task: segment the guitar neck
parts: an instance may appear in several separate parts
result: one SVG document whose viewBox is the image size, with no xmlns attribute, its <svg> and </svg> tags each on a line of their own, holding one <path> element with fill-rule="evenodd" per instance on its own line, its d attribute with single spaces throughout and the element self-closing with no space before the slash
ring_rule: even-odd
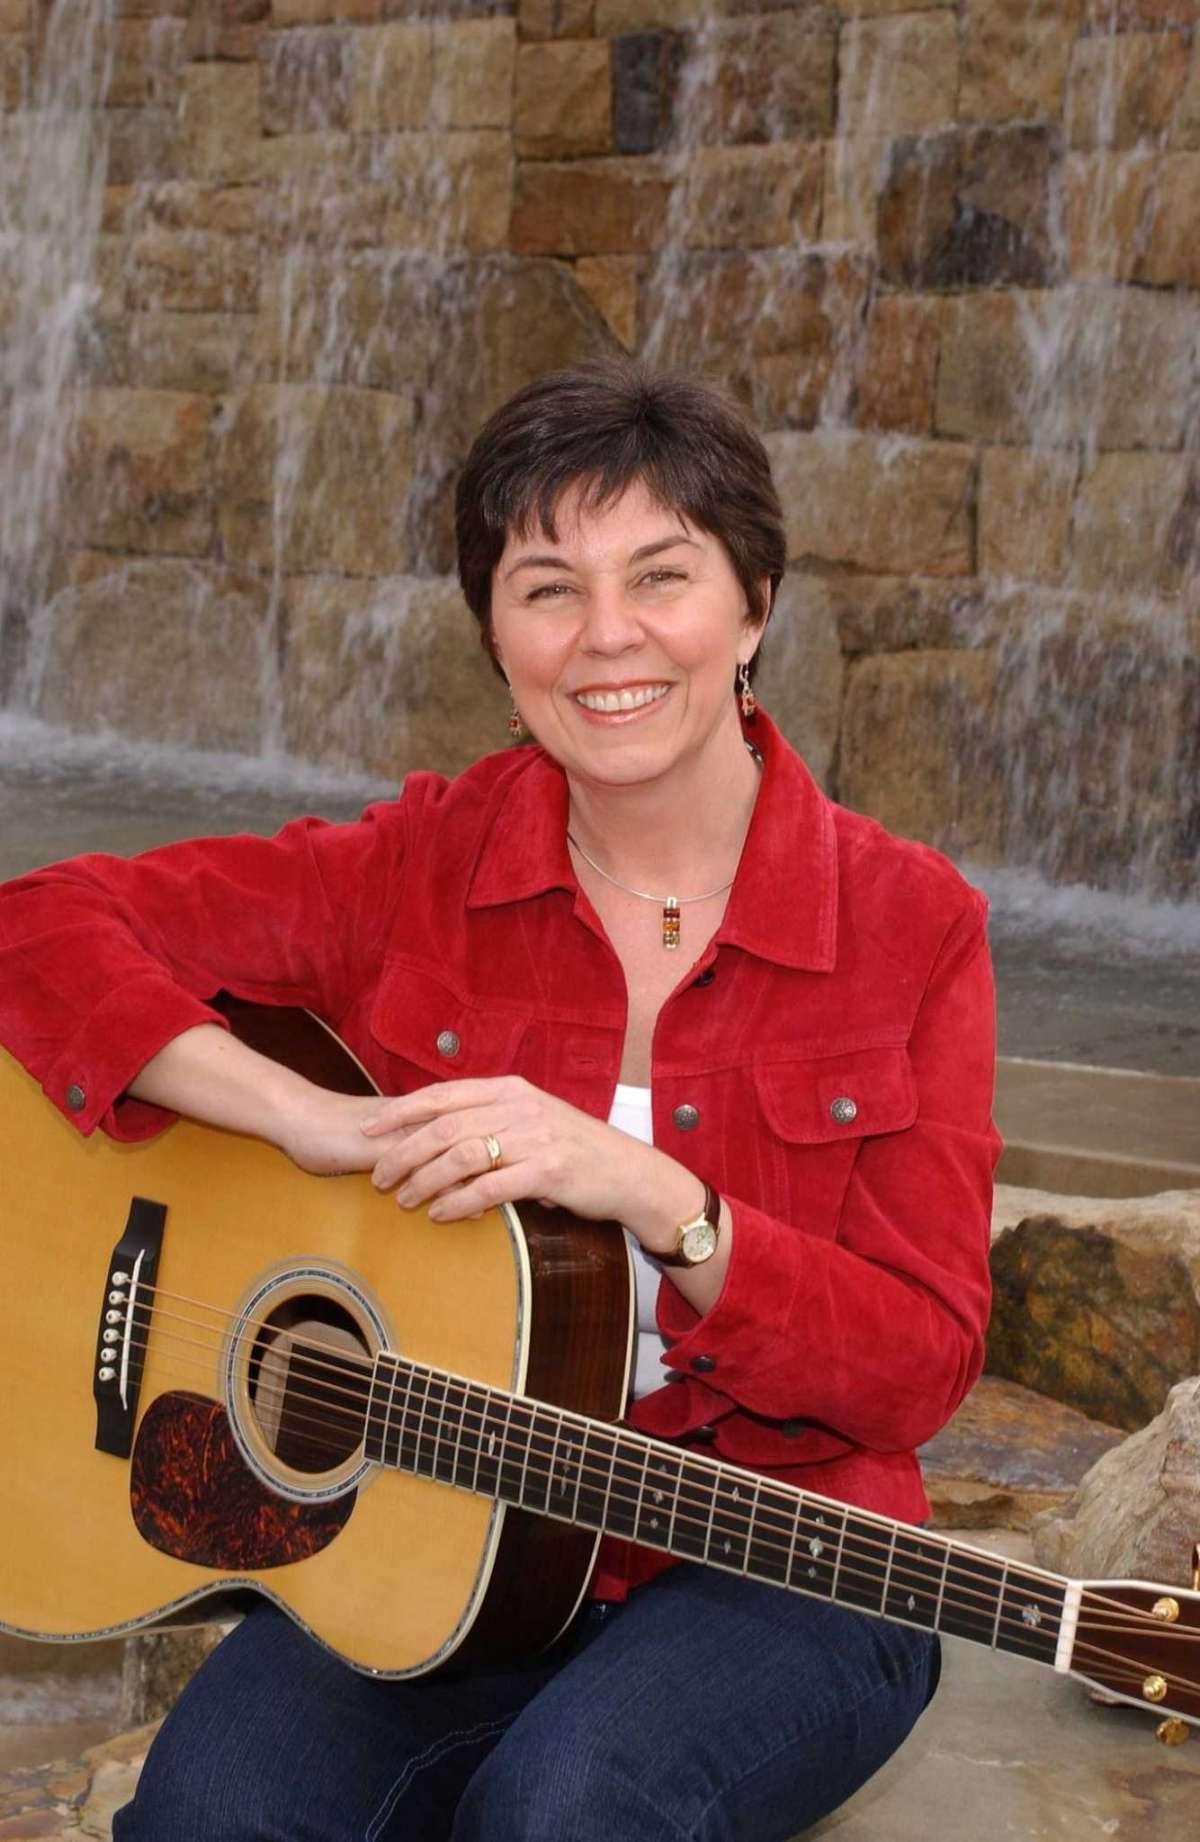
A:
<svg viewBox="0 0 1200 1842">
<path fill-rule="evenodd" d="M 638 1433 L 383 1353 L 376 1359 L 367 1412 L 366 1455 L 371 1461 L 465 1489 L 559 1521 L 626 1538 L 683 1559 L 714 1566 L 777 1586 L 1054 1665 L 1067 1612 L 1070 1583 L 915 1528 L 645 1437 Z"/>
</svg>

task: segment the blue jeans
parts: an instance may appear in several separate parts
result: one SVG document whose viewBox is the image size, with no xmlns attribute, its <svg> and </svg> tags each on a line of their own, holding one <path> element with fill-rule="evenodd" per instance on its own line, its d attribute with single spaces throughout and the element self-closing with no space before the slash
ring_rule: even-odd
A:
<svg viewBox="0 0 1200 1842">
<path fill-rule="evenodd" d="M 569 1842 L 782 1842 L 839 1805 L 885 1761 L 906 1736 L 937 1687 L 939 1648 L 934 1637 L 746 1580 L 684 1564 L 635 1592 L 624 1606 L 592 1606 L 554 1652 L 519 1666 L 391 1682 L 371 1680 L 333 1658 L 268 1604 L 258 1608 L 211 1654 L 168 1717 L 146 1761 L 134 1802 L 116 1817 L 113 1842 Z"/>
</svg>

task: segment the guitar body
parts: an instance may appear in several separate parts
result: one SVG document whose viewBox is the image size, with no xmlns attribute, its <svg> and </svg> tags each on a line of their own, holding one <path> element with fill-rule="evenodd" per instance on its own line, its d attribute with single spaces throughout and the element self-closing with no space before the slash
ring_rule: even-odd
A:
<svg viewBox="0 0 1200 1842">
<path fill-rule="evenodd" d="M 623 1409 L 632 1327 L 629 1261 L 620 1233 L 532 1206 L 491 1212 L 480 1221 L 440 1226 L 375 1191 L 366 1175 L 316 1179 L 258 1141 L 183 1121 L 139 1145 L 79 1138 L 14 1061 L 0 1051 L 0 1214 L 6 1296 L 0 1453 L 6 1500 L 0 1531 L 0 1630 L 54 1641 L 104 1637 L 170 1618 L 207 1595 L 249 1587 L 272 1597 L 318 1638 L 365 1671 L 416 1675 L 449 1660 L 540 1648 L 566 1627 L 588 1584 L 598 1537 L 437 1481 L 365 1463 L 359 1435 L 344 1432 L 363 1404 L 378 1350 L 611 1420 Z M 342 1091 L 370 1091 L 369 1082 L 339 1044 L 303 1013 L 272 1014 L 273 1052 Z M 142 1198 L 158 1238 L 137 1278 L 126 1241 L 133 1198 Z M 308 1360 L 333 1404 L 317 1407 L 304 1370 Z M 131 1289 L 138 1305 L 136 1337 L 127 1337 Z"/>
</svg>

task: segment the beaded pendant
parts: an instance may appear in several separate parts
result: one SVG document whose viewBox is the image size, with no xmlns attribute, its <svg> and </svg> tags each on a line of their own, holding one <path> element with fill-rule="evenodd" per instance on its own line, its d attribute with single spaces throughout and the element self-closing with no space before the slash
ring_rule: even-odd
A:
<svg viewBox="0 0 1200 1842">
<path fill-rule="evenodd" d="M 681 925 L 680 905 L 677 897 L 669 896 L 665 898 L 662 914 L 662 944 L 665 949 L 674 949 L 679 946 Z"/>
</svg>

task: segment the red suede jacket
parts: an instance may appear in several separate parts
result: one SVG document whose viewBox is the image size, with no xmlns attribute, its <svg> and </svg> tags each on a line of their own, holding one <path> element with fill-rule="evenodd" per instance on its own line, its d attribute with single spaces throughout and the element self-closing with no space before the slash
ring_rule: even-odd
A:
<svg viewBox="0 0 1200 1842">
<path fill-rule="evenodd" d="M 851 1503 L 913 1521 L 928 1513 L 914 1448 L 943 1424 L 979 1374 L 987 1315 L 990 1182 L 1000 1142 L 991 1124 L 995 1022 L 983 900 L 941 856 L 829 802 L 765 715 L 755 729 L 766 763 L 752 824 L 721 929 L 663 1006 L 653 1038 L 654 1142 L 725 1193 L 736 1229 L 723 1293 L 702 1319 L 664 1279 L 657 1314 L 670 1348 L 664 1386 L 631 1409 L 634 1424 Z M 219 1019 L 204 1002 L 221 986 L 251 1000 L 308 1006 L 336 1029 L 386 1092 L 404 1092 L 437 1079 L 516 1072 L 601 1118 L 611 1109 L 627 1017 L 623 972 L 571 867 L 565 841 L 567 793 L 563 772 L 536 747 L 489 756 L 453 782 L 424 772 L 350 826 L 302 818 L 277 835 L 178 843 L 129 861 L 93 855 L 24 877 L 0 889 L 0 1036 L 77 1127 L 134 1139 L 160 1129 L 168 1115 L 120 1095 L 144 1062 L 186 1026 Z M 606 1540 L 596 1590 L 613 1597 L 663 1566 L 663 1557 Z"/>
</svg>

